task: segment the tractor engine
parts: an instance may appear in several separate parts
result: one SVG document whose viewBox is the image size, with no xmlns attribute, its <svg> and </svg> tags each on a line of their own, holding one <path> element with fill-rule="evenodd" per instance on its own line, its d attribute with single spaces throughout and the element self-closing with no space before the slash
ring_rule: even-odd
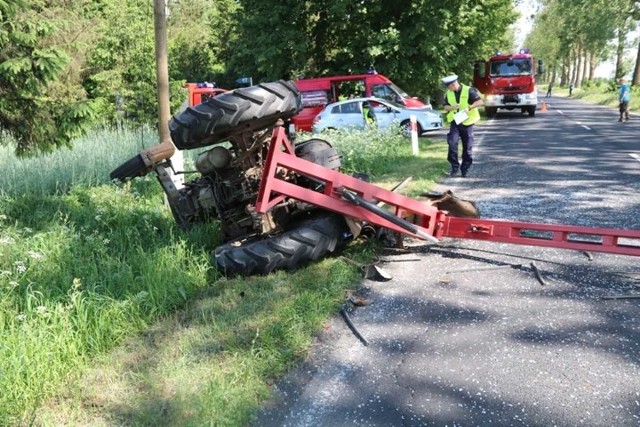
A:
<svg viewBox="0 0 640 427">
<path fill-rule="evenodd" d="M 200 154 L 196 161 L 196 168 L 201 176 L 185 184 L 184 188 L 180 189 L 177 208 L 183 217 L 190 223 L 197 223 L 217 219 L 221 222 L 224 242 L 252 235 L 270 234 L 283 229 L 298 214 L 314 207 L 294 200 L 285 201 L 266 214 L 257 214 L 254 209 L 263 173 L 264 163 L 270 140 L 270 131 L 248 135 L 243 133 L 231 139 L 228 148 L 218 145 Z M 300 157 L 336 169 L 340 166 L 339 154 L 326 141 L 313 139 L 302 143 L 296 146 L 296 154 Z M 301 178 L 293 172 L 283 170 L 278 173 L 280 179 L 295 182 Z M 297 184 L 311 188 L 322 184 L 306 180 Z"/>
</svg>

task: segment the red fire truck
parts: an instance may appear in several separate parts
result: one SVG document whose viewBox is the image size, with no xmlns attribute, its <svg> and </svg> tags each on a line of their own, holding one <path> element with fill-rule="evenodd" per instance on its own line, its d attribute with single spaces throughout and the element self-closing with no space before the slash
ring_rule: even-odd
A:
<svg viewBox="0 0 640 427">
<path fill-rule="evenodd" d="M 537 104 L 536 76 L 544 73 L 542 59 L 535 61 L 528 49 L 522 49 L 515 54 L 504 54 L 498 53 L 492 56 L 487 61 L 481 60 L 474 63 L 474 85 L 483 96 L 485 112 L 488 117 L 494 117 L 499 109 L 513 110 L 520 109 L 522 113 L 528 113 L 530 117 L 535 115 Z"/>
<path fill-rule="evenodd" d="M 204 82 L 200 83 L 186 83 L 184 87 L 187 89 L 188 95 L 188 105 L 193 106 L 199 104 L 204 101 L 219 94 L 227 91 L 226 89 L 220 88 L 214 83 Z"/>
</svg>

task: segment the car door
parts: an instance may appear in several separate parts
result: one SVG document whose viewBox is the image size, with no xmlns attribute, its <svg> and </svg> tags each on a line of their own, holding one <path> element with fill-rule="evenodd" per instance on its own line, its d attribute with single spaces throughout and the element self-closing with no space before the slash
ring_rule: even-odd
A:
<svg viewBox="0 0 640 427">
<path fill-rule="evenodd" d="M 376 123 L 379 129 L 386 129 L 392 126 L 396 121 L 398 112 L 393 106 L 380 102 L 371 101 L 374 109 Z"/>
<path fill-rule="evenodd" d="M 362 103 L 357 101 L 350 102 L 346 102 L 340 105 L 339 112 L 335 117 L 337 121 L 336 126 L 337 128 L 360 129 L 364 129 L 365 123 L 362 107 Z"/>
</svg>

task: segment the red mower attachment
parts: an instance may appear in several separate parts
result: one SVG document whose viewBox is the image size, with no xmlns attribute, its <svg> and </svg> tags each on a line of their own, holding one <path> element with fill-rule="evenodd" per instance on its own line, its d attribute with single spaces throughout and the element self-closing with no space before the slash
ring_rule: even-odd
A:
<svg viewBox="0 0 640 427">
<path fill-rule="evenodd" d="M 640 256 L 640 231 L 529 223 L 486 219 L 452 217 L 446 212 L 422 202 L 379 187 L 295 156 L 294 148 L 288 140 L 282 126 L 274 128 L 256 205 L 257 213 L 265 213 L 288 197 L 317 206 L 336 213 L 434 243 L 444 237 L 481 240 L 522 245 L 539 246 L 636 256 Z M 317 191 L 280 179 L 288 170 L 318 182 Z M 379 204 L 385 204 L 387 208 L 382 208 Z M 405 218 L 412 218 L 411 223 Z"/>
</svg>

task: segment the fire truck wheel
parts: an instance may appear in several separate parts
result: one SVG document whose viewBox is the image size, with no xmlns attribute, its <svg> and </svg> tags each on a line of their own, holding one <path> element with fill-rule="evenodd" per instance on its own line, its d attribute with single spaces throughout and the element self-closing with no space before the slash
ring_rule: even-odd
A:
<svg viewBox="0 0 640 427">
<path fill-rule="evenodd" d="M 343 217 L 335 214 L 325 213 L 310 220 L 299 224 L 295 227 L 281 234 L 260 240 L 252 240 L 240 243 L 227 243 L 216 248 L 214 252 L 215 261 L 218 269 L 228 275 L 240 275 L 247 276 L 259 274 L 267 274 L 277 269 L 296 269 L 304 264 L 318 259 L 334 251 L 340 246 L 346 242 L 345 236 L 349 234 L 349 229 Z"/>
<path fill-rule="evenodd" d="M 536 108 L 535 106 L 530 106 L 528 109 L 528 114 L 530 117 L 534 117 L 535 116 Z"/>
<path fill-rule="evenodd" d="M 485 113 L 488 118 L 492 118 L 496 116 L 497 112 L 497 108 L 493 107 L 485 107 Z"/>
<path fill-rule="evenodd" d="M 230 136 L 241 133 L 258 131 L 273 125 L 280 118 L 285 120 L 294 116 L 302 107 L 301 96 L 294 82 L 281 80 L 274 82 L 261 84 L 229 91 L 208 99 L 204 102 L 189 108 L 173 116 L 169 123 L 169 128 L 172 140 L 178 149 L 191 149 L 211 145 L 217 142 L 228 140 Z"/>
<path fill-rule="evenodd" d="M 112 180 L 125 181 L 137 177 L 146 175 L 148 173 L 148 169 L 143 161 L 142 156 L 138 154 L 120 165 L 110 173 L 110 177 Z"/>
</svg>

